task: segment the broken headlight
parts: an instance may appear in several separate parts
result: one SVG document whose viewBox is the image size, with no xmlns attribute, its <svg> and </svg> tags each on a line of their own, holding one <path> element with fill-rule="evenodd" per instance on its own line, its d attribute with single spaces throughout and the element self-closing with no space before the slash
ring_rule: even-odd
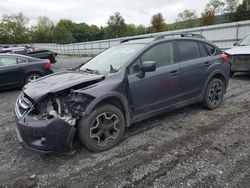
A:
<svg viewBox="0 0 250 188">
<path fill-rule="evenodd" d="M 62 119 L 67 122 L 71 125 L 75 125 L 76 124 L 76 120 L 85 115 L 85 110 L 91 101 L 92 100 L 88 98 L 81 94 L 76 93 L 72 93 L 70 94 L 61 95 L 50 97 L 44 101 L 40 104 L 40 113 L 39 113 L 42 117 L 44 119 L 49 119 L 58 118 Z"/>
<path fill-rule="evenodd" d="M 90 99 L 85 96 L 84 95 L 75 93 L 71 96 L 70 101 L 66 102 L 69 104 L 69 108 L 71 111 L 73 113 L 79 116 L 83 116 L 87 107 L 91 101 Z"/>
</svg>

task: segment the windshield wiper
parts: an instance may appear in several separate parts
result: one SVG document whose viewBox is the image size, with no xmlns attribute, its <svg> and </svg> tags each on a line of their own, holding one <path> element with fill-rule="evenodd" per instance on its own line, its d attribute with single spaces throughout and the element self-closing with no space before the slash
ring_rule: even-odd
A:
<svg viewBox="0 0 250 188">
<path fill-rule="evenodd" d="M 98 70 L 94 70 L 87 68 L 83 70 L 80 71 L 86 72 L 92 74 L 100 74 Z"/>
</svg>

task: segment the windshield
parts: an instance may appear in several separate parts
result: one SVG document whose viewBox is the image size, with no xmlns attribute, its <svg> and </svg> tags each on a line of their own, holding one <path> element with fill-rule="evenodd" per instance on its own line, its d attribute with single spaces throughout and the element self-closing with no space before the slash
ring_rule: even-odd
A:
<svg viewBox="0 0 250 188">
<path fill-rule="evenodd" d="M 85 71 L 87 70 L 92 71 L 103 72 L 108 73 L 117 71 L 125 64 L 135 55 L 147 45 L 145 44 L 125 44 L 123 45 L 115 46 L 108 49 L 92 59 L 81 67 L 80 70 Z"/>
<path fill-rule="evenodd" d="M 238 46 L 249 46 L 250 44 L 250 35 L 247 35 L 239 44 Z"/>
</svg>

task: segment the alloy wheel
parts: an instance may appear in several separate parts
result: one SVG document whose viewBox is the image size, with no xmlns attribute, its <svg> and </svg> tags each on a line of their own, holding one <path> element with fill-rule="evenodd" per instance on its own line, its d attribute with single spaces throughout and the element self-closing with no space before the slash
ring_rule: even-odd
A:
<svg viewBox="0 0 250 188">
<path fill-rule="evenodd" d="M 113 113 L 109 113 L 105 112 L 107 113 L 103 113 L 97 116 L 93 124 L 90 129 L 90 138 L 96 142 L 98 146 L 102 146 L 102 147 L 106 146 L 111 142 L 116 139 L 119 135 L 120 130 L 119 129 L 118 125 L 119 121 L 119 119 L 117 115 Z"/>
<path fill-rule="evenodd" d="M 223 96 L 223 85 L 222 87 L 221 83 L 217 82 L 215 82 L 211 87 L 209 91 L 208 99 L 210 103 L 214 106 L 218 105 L 221 101 Z"/>
<path fill-rule="evenodd" d="M 28 80 L 28 83 L 32 82 L 38 79 L 39 78 L 41 77 L 38 75 L 31 75 Z"/>
</svg>

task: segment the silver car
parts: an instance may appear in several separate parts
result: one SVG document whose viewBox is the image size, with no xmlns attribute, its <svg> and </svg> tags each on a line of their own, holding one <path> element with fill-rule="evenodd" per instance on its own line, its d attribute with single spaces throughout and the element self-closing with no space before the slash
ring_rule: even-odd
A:
<svg viewBox="0 0 250 188">
<path fill-rule="evenodd" d="M 250 72 L 250 34 L 247 34 L 238 44 L 237 42 L 233 48 L 226 51 L 226 53 L 230 56 L 230 60 L 232 64 L 231 71 L 232 75 L 236 72 Z"/>
</svg>

